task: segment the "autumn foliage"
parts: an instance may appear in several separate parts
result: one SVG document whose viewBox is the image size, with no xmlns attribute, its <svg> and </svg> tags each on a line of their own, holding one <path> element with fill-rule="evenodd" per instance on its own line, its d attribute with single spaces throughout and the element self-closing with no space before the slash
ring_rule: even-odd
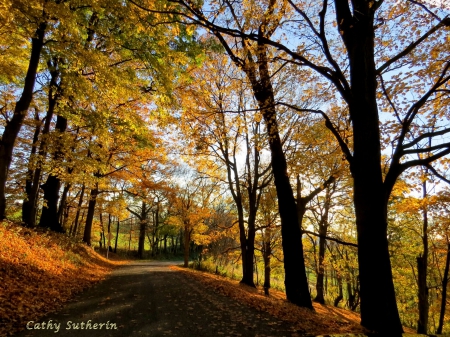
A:
<svg viewBox="0 0 450 337">
<path fill-rule="evenodd" d="M 115 267 L 124 262 L 107 260 L 99 255 L 92 249 L 63 235 L 45 230 L 35 230 L 27 229 L 7 221 L 0 223 L 0 291 L 0 335 L 11 334 L 22 329 L 28 321 L 38 319 L 48 313 L 57 310 L 68 300 L 87 287 L 101 280 Z"/>
</svg>

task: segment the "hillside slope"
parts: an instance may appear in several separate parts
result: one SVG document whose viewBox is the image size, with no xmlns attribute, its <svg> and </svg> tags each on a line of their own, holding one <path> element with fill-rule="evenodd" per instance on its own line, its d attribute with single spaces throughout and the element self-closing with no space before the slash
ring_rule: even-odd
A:
<svg viewBox="0 0 450 337">
<path fill-rule="evenodd" d="M 42 229 L 29 229 L 10 222 L 0 222 L 0 335 L 10 335 L 24 326 L 29 321 L 36 320 L 48 313 L 58 309 L 76 294 L 87 287 L 105 278 L 114 267 L 123 264 L 123 262 L 107 260 L 92 249 L 62 234 L 55 233 Z"/>
</svg>

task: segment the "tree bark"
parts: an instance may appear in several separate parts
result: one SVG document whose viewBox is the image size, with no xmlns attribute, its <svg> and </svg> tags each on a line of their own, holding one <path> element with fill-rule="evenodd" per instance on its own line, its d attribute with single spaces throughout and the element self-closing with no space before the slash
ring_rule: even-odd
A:
<svg viewBox="0 0 450 337">
<path fill-rule="evenodd" d="M 184 233 L 184 267 L 188 267 L 189 259 L 190 241 L 190 231 L 189 226 L 186 222 L 185 224 Z"/>
<path fill-rule="evenodd" d="M 237 209 L 238 216 L 239 238 L 241 252 L 242 270 L 243 276 L 240 283 L 246 284 L 255 288 L 253 277 L 254 259 L 253 261 L 254 253 L 255 221 L 257 208 L 256 201 L 256 186 L 251 186 L 258 183 L 257 179 L 253 184 L 252 178 L 247 176 L 247 183 L 250 187 L 247 189 L 249 204 L 248 228 L 245 227 L 243 193 L 241 187 L 240 177 L 236 160 L 235 151 L 236 144 L 232 144 L 234 148 L 229 149 L 230 145 L 226 136 L 221 145 L 223 159 L 226 164 L 228 185 L 235 204 Z M 224 111 L 219 116 L 217 123 L 222 132 L 226 133 L 228 127 L 225 122 Z M 248 137 L 246 137 L 246 147 L 247 151 L 246 158 L 246 165 L 249 173 L 251 171 L 249 158 L 250 154 Z M 257 176 L 257 167 L 253 174 Z"/>
<path fill-rule="evenodd" d="M 363 0 L 353 0 L 351 9 L 347 0 L 335 0 L 337 22 L 342 39 L 346 47 L 350 69 L 350 88 L 345 97 L 348 104 L 353 128 L 353 155 L 350 160 L 350 169 L 354 182 L 354 199 L 358 244 L 358 255 L 360 286 L 361 310 L 361 324 L 368 329 L 381 333 L 400 334 L 403 330 L 397 306 L 388 247 L 387 232 L 387 205 L 389 194 L 383 183 L 378 107 L 376 95 L 376 66 L 374 58 L 374 17 L 377 6 Z"/>
<path fill-rule="evenodd" d="M 39 163 L 34 173 L 32 184 L 30 190 L 27 194 L 22 207 L 22 219 L 28 226 L 33 227 L 36 225 L 37 201 L 42 171 L 42 165 L 45 160 L 47 155 L 48 135 L 50 131 L 50 127 L 57 103 L 58 95 L 59 97 L 58 79 L 60 75 L 58 68 L 57 62 L 48 61 L 47 64 L 51 76 L 49 84 L 48 99 L 48 106 L 39 149 Z"/>
<path fill-rule="evenodd" d="M 32 168 L 32 162 L 36 153 L 37 149 L 37 144 L 41 130 L 42 123 L 39 119 L 39 114 L 36 109 L 35 116 L 36 128 L 33 137 L 33 141 L 29 159 L 28 170 L 26 178 L 25 186 L 25 190 L 26 196 L 22 204 L 22 220 L 26 225 L 31 226 L 29 219 L 30 219 L 31 205 L 35 205 L 35 202 L 30 201 L 29 197 L 31 193 L 33 185 L 34 177 L 36 170 Z"/>
<path fill-rule="evenodd" d="M 145 234 L 146 228 L 146 223 L 147 213 L 146 204 L 143 200 L 142 205 L 140 219 L 139 241 L 138 244 L 138 257 L 143 260 L 144 256 Z"/>
<path fill-rule="evenodd" d="M 81 188 L 81 190 L 77 207 L 77 209 L 75 217 L 73 229 L 71 235 L 75 237 L 78 230 L 79 222 L 79 217 L 83 201 L 84 193 L 85 189 L 85 185 L 83 184 Z"/>
<path fill-rule="evenodd" d="M 98 187 L 98 183 L 96 183 L 95 187 L 91 190 L 89 203 L 88 204 L 88 212 L 86 217 L 86 221 L 83 238 L 83 242 L 84 242 L 89 246 L 91 246 L 91 236 L 92 226 L 95 209 L 98 193 L 99 192 Z"/>
<path fill-rule="evenodd" d="M 428 216 L 427 207 L 425 204 L 423 211 L 422 235 L 423 251 L 421 255 L 417 257 L 418 279 L 418 308 L 419 314 L 417 326 L 417 333 L 423 334 L 427 334 L 428 324 L 429 307 L 428 296 L 427 274 L 428 266 Z M 423 199 L 427 198 L 427 184 L 425 179 L 422 184 Z M 428 173 L 427 170 L 424 172 Z"/>
<path fill-rule="evenodd" d="M 306 276 L 306 272 L 303 251 L 302 236 L 299 224 L 296 203 L 287 170 L 287 163 L 278 129 L 278 125 L 275 107 L 274 91 L 271 84 L 266 53 L 267 53 L 265 45 L 258 45 L 259 82 L 255 77 L 250 76 L 250 81 L 252 85 L 255 97 L 263 115 L 269 137 L 269 144 L 271 155 L 271 163 L 277 194 L 281 223 L 282 245 L 284 257 L 285 281 L 286 296 L 289 301 L 297 305 L 313 309 Z"/>
<path fill-rule="evenodd" d="M 269 290 L 271 286 L 270 278 L 271 274 L 271 256 L 272 252 L 271 241 L 271 231 L 270 227 L 266 229 L 264 235 L 263 246 L 263 250 L 264 272 L 264 292 L 266 296 L 269 296 Z"/>
<path fill-rule="evenodd" d="M 443 327 L 444 325 L 444 321 L 446 306 L 447 290 L 450 261 L 450 243 L 448 243 L 447 246 L 447 252 L 446 261 L 442 282 L 442 289 L 440 314 L 438 327 L 436 331 L 437 334 L 442 334 Z"/>
<path fill-rule="evenodd" d="M 328 219 L 329 210 L 331 205 L 331 192 L 330 188 L 327 188 L 326 191 L 324 207 L 324 214 L 322 214 L 319 224 L 319 255 L 318 262 L 317 275 L 316 290 L 317 294 L 314 301 L 321 304 L 325 304 L 324 293 L 324 276 L 325 268 L 324 268 L 326 241 L 325 237 L 327 236 L 328 228 L 329 224 Z"/>
<path fill-rule="evenodd" d="M 108 214 L 108 226 L 107 231 L 109 235 L 111 232 L 111 228 L 112 218 L 111 214 Z M 111 253 L 113 250 L 111 246 L 111 240 L 108 240 L 108 249 Z"/>
<path fill-rule="evenodd" d="M 341 278 L 338 274 L 337 278 L 339 293 L 337 297 L 335 298 L 334 302 L 334 306 L 337 307 L 338 307 L 339 303 L 343 298 L 343 293 L 342 276 Z"/>
<path fill-rule="evenodd" d="M 117 249 L 118 241 L 119 233 L 120 221 L 121 220 L 117 219 L 117 223 L 116 234 L 115 242 L 114 253 L 117 253 Z"/>
<path fill-rule="evenodd" d="M 44 42 L 44 38 L 47 26 L 47 22 L 41 22 L 32 39 L 31 54 L 25 79 L 23 91 L 21 96 L 15 107 L 13 117 L 6 123 L 0 144 L 0 220 L 5 219 L 6 201 L 5 189 L 12 157 L 13 150 L 17 136 L 20 130 L 29 107 L 32 100 L 37 71 L 42 49 Z"/>
<path fill-rule="evenodd" d="M 51 230 L 58 232 L 64 232 L 64 229 L 59 221 L 58 214 L 58 206 L 59 192 L 61 184 L 61 181 L 57 175 L 50 173 L 45 184 L 40 187 L 44 190 L 44 199 L 47 205 L 43 207 L 41 216 L 39 226 L 44 227 L 50 227 Z M 56 141 L 57 145 L 56 144 L 57 149 L 54 155 L 54 160 L 60 160 L 63 156 L 63 151 L 60 136 L 66 131 L 67 125 L 67 118 L 58 115 L 55 130 L 60 135 Z"/>
<path fill-rule="evenodd" d="M 71 185 L 70 183 L 66 183 L 64 187 L 60 202 L 58 208 L 58 219 L 59 223 L 63 225 L 64 223 L 64 213 L 67 207 L 66 208 L 67 202 L 67 198 Z"/>
</svg>

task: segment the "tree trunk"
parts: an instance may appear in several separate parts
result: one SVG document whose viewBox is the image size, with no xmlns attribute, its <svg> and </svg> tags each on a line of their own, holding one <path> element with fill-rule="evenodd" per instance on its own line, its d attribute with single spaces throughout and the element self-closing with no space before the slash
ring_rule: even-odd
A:
<svg viewBox="0 0 450 337">
<path fill-rule="evenodd" d="M 350 73 L 350 87 L 345 95 L 353 128 L 353 156 L 349 158 L 351 172 L 354 182 L 354 200 L 358 245 L 358 255 L 360 286 L 361 312 L 361 324 L 368 329 L 381 333 L 400 334 L 403 330 L 397 306 L 388 247 L 387 232 L 387 204 L 390 193 L 384 185 L 381 164 L 381 153 L 379 120 L 377 100 L 376 64 L 374 58 L 374 18 L 376 6 L 364 0 L 356 0 L 352 2 L 352 10 L 347 0 L 335 0 L 338 28 L 347 50 Z"/>
<path fill-rule="evenodd" d="M 86 211 L 85 213 L 85 210 L 83 210 L 79 224 L 83 223 L 85 215 Z M 79 225 L 76 232 L 75 231 L 75 236 L 76 238 L 79 234 L 81 227 L 80 225 Z"/>
<path fill-rule="evenodd" d="M 269 290 L 271 286 L 270 280 L 271 272 L 271 253 L 272 255 L 271 248 L 271 232 L 270 228 L 266 228 L 264 235 L 263 248 L 264 273 L 264 292 L 266 296 L 269 296 Z"/>
<path fill-rule="evenodd" d="M 243 234 L 244 238 L 243 243 L 241 240 L 241 247 L 243 267 L 243 276 L 240 282 L 241 283 L 248 285 L 252 287 L 256 287 L 253 280 L 254 276 L 254 251 L 255 229 L 255 208 L 253 204 L 255 202 L 249 199 L 250 208 L 248 220 L 247 233 L 247 237 L 245 237 L 245 228 L 243 228 Z"/>
<path fill-rule="evenodd" d="M 450 243 L 448 243 L 447 246 L 447 252 L 446 261 L 442 282 L 442 288 L 441 293 L 442 291 L 440 314 L 438 327 L 436 331 L 437 334 L 442 334 L 443 327 L 444 325 L 444 321 L 446 306 L 447 290 L 450 261 Z"/>
<path fill-rule="evenodd" d="M 116 235 L 115 242 L 114 253 L 117 253 L 117 248 L 119 233 L 120 222 L 118 218 L 117 220 L 117 224 Z"/>
<path fill-rule="evenodd" d="M 337 277 L 337 281 L 338 285 L 339 293 L 335 300 L 334 301 L 334 306 L 337 307 L 338 307 L 339 303 L 343 298 L 343 292 L 342 277 L 338 275 Z"/>
<path fill-rule="evenodd" d="M 318 271 L 316 286 L 316 290 L 317 294 L 314 300 L 315 301 L 321 304 L 325 304 L 324 293 L 324 274 L 325 270 L 324 266 L 326 242 L 325 238 L 327 234 L 329 224 L 328 223 L 328 218 L 329 210 L 331 206 L 331 192 L 330 188 L 326 188 L 326 192 L 324 206 L 324 212 L 321 216 L 321 219 L 319 223 L 319 249 L 318 268 L 317 273 Z"/>
<path fill-rule="evenodd" d="M 111 214 L 108 214 L 108 234 L 112 233 L 111 232 L 111 225 L 112 219 Z M 111 241 L 112 240 L 108 240 L 108 251 L 112 252 Z"/>
<path fill-rule="evenodd" d="M 50 227 L 51 230 L 58 232 L 65 232 L 59 221 L 58 214 L 58 205 L 59 193 L 61 182 L 58 176 L 52 173 L 50 173 L 45 184 L 40 187 L 44 190 L 44 199 L 47 205 L 43 207 L 41 216 L 39 226 L 44 227 Z M 56 145 L 57 149 L 54 155 L 54 160 L 60 160 L 63 156 L 62 142 L 60 141 L 61 134 L 65 132 L 67 127 L 67 118 L 58 115 L 55 130 L 55 131 L 59 133 L 59 137 L 56 141 Z"/>
<path fill-rule="evenodd" d="M 77 232 L 78 232 L 79 221 L 79 217 L 83 201 L 84 193 L 85 189 L 85 185 L 83 183 L 81 190 L 78 203 L 77 208 L 76 214 L 74 222 L 73 230 L 71 234 L 71 235 L 75 237 Z"/>
<path fill-rule="evenodd" d="M 139 220 L 140 220 L 139 240 L 138 245 L 138 257 L 141 259 L 145 258 L 144 257 L 145 234 L 146 228 L 146 221 L 147 213 L 146 204 L 143 200 L 142 204 L 141 215 Z"/>
<path fill-rule="evenodd" d="M 67 183 L 64 187 L 60 202 L 59 206 L 58 207 L 58 219 L 59 223 L 63 224 L 64 212 L 66 208 L 67 201 L 67 197 L 70 189 L 71 188 L 71 184 L 69 183 Z"/>
<path fill-rule="evenodd" d="M 89 203 L 88 204 L 88 212 L 86 217 L 86 221 L 83 238 L 83 242 L 84 242 L 89 246 L 91 246 L 91 236 L 92 226 L 94 215 L 95 209 L 98 193 L 98 183 L 96 183 L 95 187 L 91 190 Z"/>
<path fill-rule="evenodd" d="M 58 79 L 61 73 L 57 69 L 57 63 L 53 64 L 48 60 L 48 68 L 50 71 L 51 77 L 49 85 L 48 100 L 48 106 L 43 129 L 39 151 L 39 163 L 35 171 L 30 191 L 27 195 L 22 207 L 23 211 L 22 216 L 23 221 L 33 228 L 35 226 L 37 207 L 37 201 L 42 171 L 42 166 L 47 156 L 48 136 L 58 97 Z"/>
<path fill-rule="evenodd" d="M 131 250 L 131 246 L 132 232 L 133 222 L 133 218 L 131 218 L 130 223 L 129 241 L 128 250 L 129 251 Z"/>
<path fill-rule="evenodd" d="M 190 232 L 189 225 L 185 223 L 184 230 L 184 267 L 188 267 L 189 260 L 190 236 Z"/>
<path fill-rule="evenodd" d="M 417 326 L 417 333 L 426 334 L 428 329 L 428 318 L 429 312 L 428 291 L 427 279 L 428 261 L 428 216 L 427 207 L 425 204 L 423 211 L 422 235 L 423 251 L 421 255 L 417 257 L 418 279 L 418 306 L 419 316 Z M 427 183 L 425 179 L 422 184 L 423 199 L 426 199 L 427 195 Z M 426 175 L 428 172 L 426 169 L 425 171 Z"/>
<path fill-rule="evenodd" d="M 347 304 L 348 302 L 348 308 L 353 311 L 356 306 L 356 293 L 355 293 L 350 280 L 348 280 L 347 283 L 347 289 L 348 299 Z"/>
<path fill-rule="evenodd" d="M 106 247 L 106 240 L 104 227 L 103 216 L 101 211 L 99 215 L 100 221 L 100 223 L 102 232 L 100 232 L 104 235 L 101 236 L 101 241 L 103 238 L 103 242 L 105 249 Z M 100 243 L 100 249 L 102 245 Z"/>
<path fill-rule="evenodd" d="M 59 232 L 64 232 L 63 228 L 59 222 L 58 215 L 58 210 L 57 206 L 59 197 L 60 181 L 56 176 L 50 175 L 47 180 L 45 184 L 41 185 L 41 187 L 44 191 L 44 198 L 46 202 L 46 206 L 43 207 L 41 216 L 39 224 L 40 227 L 49 227 L 51 230 Z"/>
<path fill-rule="evenodd" d="M 9 120 L 5 126 L 0 145 L 0 220 L 5 219 L 6 203 L 5 189 L 12 157 L 13 150 L 16 139 L 22 125 L 28 109 L 32 100 L 37 71 L 44 41 L 45 32 L 47 27 L 46 22 L 41 22 L 32 39 L 31 48 L 31 54 L 25 79 L 23 91 L 21 96 L 15 107 L 13 117 Z"/>
<path fill-rule="evenodd" d="M 32 202 L 29 197 L 31 193 L 35 174 L 36 170 L 32 168 L 32 162 L 36 153 L 37 149 L 36 145 L 39 139 L 39 135 L 41 130 L 42 123 L 39 119 L 39 114 L 36 108 L 35 114 L 35 118 L 36 126 L 35 131 L 33 137 L 33 141 L 30 155 L 29 159 L 27 177 L 26 175 L 25 190 L 26 196 L 22 204 L 22 222 L 29 226 L 32 226 L 30 222 L 31 222 L 30 216 L 31 210 L 31 205 L 35 205 L 35 202 Z M 34 220 L 33 225 L 34 227 Z"/>
<path fill-rule="evenodd" d="M 285 281 L 286 296 L 289 301 L 297 305 L 313 309 L 306 276 L 306 272 L 303 251 L 302 236 L 299 224 L 296 203 L 287 170 L 287 163 L 278 129 L 278 125 L 275 107 L 275 103 L 274 92 L 271 84 L 265 45 L 258 45 L 258 51 L 259 81 L 254 78 L 250 78 L 252 85 L 255 97 L 261 110 L 269 136 L 269 143 L 271 155 L 271 163 L 277 194 L 281 223 L 282 245 L 284 257 Z"/>
</svg>

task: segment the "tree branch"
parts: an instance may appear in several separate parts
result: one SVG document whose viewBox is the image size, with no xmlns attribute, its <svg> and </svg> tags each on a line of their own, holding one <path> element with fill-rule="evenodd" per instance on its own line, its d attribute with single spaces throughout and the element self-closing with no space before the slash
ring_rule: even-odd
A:
<svg viewBox="0 0 450 337">
<path fill-rule="evenodd" d="M 403 145 L 402 148 L 405 149 L 411 147 L 415 145 L 421 141 L 426 138 L 431 138 L 437 136 L 443 135 L 450 132 L 450 128 L 448 129 L 444 129 L 440 131 L 434 132 L 430 132 L 422 134 L 422 135 L 415 139 L 411 142 Z"/>
<path fill-rule="evenodd" d="M 321 114 L 325 120 L 325 124 L 327 128 L 331 131 L 337 140 L 343 152 L 350 164 L 351 164 L 353 157 L 347 145 L 331 121 L 326 113 L 321 110 L 309 109 L 302 109 L 290 104 L 281 102 L 277 102 L 276 104 L 286 106 L 290 108 L 299 112 L 309 112 Z"/>
<path fill-rule="evenodd" d="M 343 241 L 339 239 L 330 237 L 323 235 L 318 234 L 310 231 L 304 230 L 302 230 L 302 233 L 308 234 L 325 239 L 331 241 L 347 246 L 358 247 L 358 245 L 354 243 L 348 242 Z"/>
<path fill-rule="evenodd" d="M 444 19 L 440 20 L 440 22 L 429 30 L 424 34 L 416 41 L 412 43 L 408 46 L 401 52 L 386 62 L 376 70 L 376 74 L 380 74 L 387 68 L 392 64 L 408 54 L 412 51 L 422 42 L 435 32 L 441 28 L 445 26 L 450 26 L 450 19 L 447 15 Z M 410 1 L 412 0 L 407 0 Z"/>
</svg>

